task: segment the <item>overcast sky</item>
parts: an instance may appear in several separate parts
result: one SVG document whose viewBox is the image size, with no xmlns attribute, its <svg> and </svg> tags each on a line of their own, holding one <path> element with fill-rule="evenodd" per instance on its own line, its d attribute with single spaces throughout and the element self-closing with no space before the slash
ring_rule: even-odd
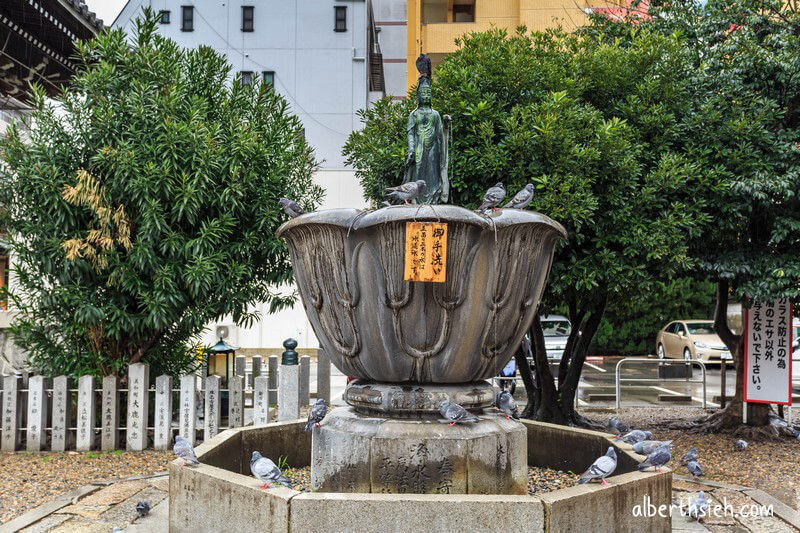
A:
<svg viewBox="0 0 800 533">
<path fill-rule="evenodd" d="M 92 11 L 108 26 L 113 22 L 118 14 L 127 2 L 127 0 L 84 0 L 88 7 Z"/>
</svg>

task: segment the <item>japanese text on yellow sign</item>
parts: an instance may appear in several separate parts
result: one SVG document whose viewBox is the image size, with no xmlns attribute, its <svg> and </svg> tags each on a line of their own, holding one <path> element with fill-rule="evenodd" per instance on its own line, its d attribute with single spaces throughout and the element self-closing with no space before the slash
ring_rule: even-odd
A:
<svg viewBox="0 0 800 533">
<path fill-rule="evenodd" d="M 440 282 L 445 282 L 446 272 L 447 242 L 447 224 L 441 223 L 430 223 L 408 222 L 406 226 L 405 260 L 404 277 L 405 281 Z"/>
</svg>

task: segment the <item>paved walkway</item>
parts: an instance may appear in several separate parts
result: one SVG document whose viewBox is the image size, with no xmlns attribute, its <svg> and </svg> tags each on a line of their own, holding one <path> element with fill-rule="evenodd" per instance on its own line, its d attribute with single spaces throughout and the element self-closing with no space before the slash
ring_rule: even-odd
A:
<svg viewBox="0 0 800 533">
<path fill-rule="evenodd" d="M 56 533 L 89 532 L 112 532 L 116 529 L 128 533 L 159 533 L 168 531 L 168 477 L 166 473 L 155 476 L 121 481 L 105 485 L 90 485 L 83 487 L 71 495 L 54 500 L 0 527 L 0 531 L 47 532 Z M 672 514 L 673 532 L 753 532 L 788 533 L 800 530 L 800 514 L 760 490 L 704 481 L 696 483 L 676 475 L 673 482 L 673 503 L 676 507 Z M 677 508 L 682 503 L 686 506 L 688 501 L 696 496 L 699 490 L 704 490 L 711 506 L 727 504 L 731 510 L 724 516 L 706 518 L 702 523 L 681 515 Z M 140 519 L 135 509 L 140 501 L 149 501 L 153 510 L 148 515 Z M 761 506 L 771 506 L 774 513 L 768 516 L 748 516 Z"/>
</svg>

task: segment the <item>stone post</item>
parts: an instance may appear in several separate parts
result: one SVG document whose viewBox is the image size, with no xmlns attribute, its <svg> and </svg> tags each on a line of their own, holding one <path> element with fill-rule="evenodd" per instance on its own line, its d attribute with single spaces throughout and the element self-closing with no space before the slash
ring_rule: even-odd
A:
<svg viewBox="0 0 800 533">
<path fill-rule="evenodd" d="M 167 375 L 157 376 L 156 382 L 154 424 L 154 448 L 157 450 L 168 450 L 171 448 L 172 434 L 172 377 Z"/>
<path fill-rule="evenodd" d="M 20 406 L 19 397 L 20 381 L 19 377 L 11 375 L 3 378 L 2 443 L 0 446 L 2 450 L 11 452 L 15 451 L 19 445 L 20 439 L 19 427 L 20 421 Z"/>
<path fill-rule="evenodd" d="M 278 376 L 279 360 L 278 356 L 269 356 L 268 363 L 268 371 L 269 387 L 268 402 L 272 405 L 277 405 L 278 401 L 278 395 L 277 391 L 278 387 Z"/>
<path fill-rule="evenodd" d="M 228 428 L 234 428 L 244 426 L 244 377 L 237 374 L 229 379 L 228 402 Z"/>
<path fill-rule="evenodd" d="M 215 436 L 219 431 L 221 420 L 221 414 L 219 396 L 220 398 L 220 377 L 215 375 L 206 376 L 204 385 L 205 391 L 204 422 L 204 442 Z"/>
<path fill-rule="evenodd" d="M 101 427 L 101 449 L 105 451 L 112 451 L 119 448 L 119 404 L 118 381 L 117 377 L 113 375 L 104 376 L 102 383 L 102 404 Z"/>
<path fill-rule="evenodd" d="M 46 378 L 39 375 L 30 377 L 28 387 L 27 418 L 27 424 L 26 447 L 27 451 L 40 451 L 45 447 L 46 435 L 47 411 Z"/>
<path fill-rule="evenodd" d="M 92 449 L 94 444 L 95 416 L 95 405 L 94 396 L 95 380 L 93 376 L 81 376 L 78 381 L 77 422 L 77 428 L 76 449 L 79 451 L 88 451 Z"/>
<path fill-rule="evenodd" d="M 246 356 L 235 356 L 234 361 L 234 375 L 239 376 L 245 376 L 246 370 Z"/>
<path fill-rule="evenodd" d="M 255 382 L 255 378 L 261 375 L 262 357 L 257 355 L 252 357 L 251 362 L 251 378 L 248 384 L 253 389 Z"/>
<path fill-rule="evenodd" d="M 59 376 L 53 379 L 52 410 L 52 422 L 51 445 L 51 450 L 63 452 L 67 450 L 68 444 L 68 430 L 71 420 L 71 394 L 69 390 L 70 383 L 70 379 L 65 376 Z"/>
<path fill-rule="evenodd" d="M 197 407 L 196 396 L 196 378 L 194 374 L 181 376 L 180 381 L 180 397 L 179 434 L 194 446 L 196 439 L 196 411 Z"/>
<path fill-rule="evenodd" d="M 282 355 L 279 377 L 278 400 L 278 420 L 281 421 L 293 420 L 299 418 L 299 377 L 298 354 L 294 349 L 297 345 L 297 341 L 293 339 L 288 339 L 283 343 L 285 350 Z"/>
<path fill-rule="evenodd" d="M 310 357 L 306 355 L 300 357 L 299 366 L 299 388 L 298 392 L 299 396 L 299 406 L 303 407 L 309 405 L 310 393 Z"/>
<path fill-rule="evenodd" d="M 126 434 L 126 448 L 131 451 L 141 451 L 146 449 L 148 443 L 147 436 L 148 410 L 149 369 L 148 365 L 141 363 L 129 365 L 128 380 L 127 429 Z"/>
<path fill-rule="evenodd" d="M 269 423 L 269 406 L 268 395 L 269 379 L 265 376 L 258 376 L 254 379 L 253 398 L 254 415 L 253 422 L 253 426 L 264 426 Z"/>
<path fill-rule="evenodd" d="M 330 357 L 324 350 L 320 349 L 317 353 L 316 393 L 316 397 L 324 399 L 327 405 L 330 405 L 331 390 L 330 386 L 331 366 Z"/>
</svg>

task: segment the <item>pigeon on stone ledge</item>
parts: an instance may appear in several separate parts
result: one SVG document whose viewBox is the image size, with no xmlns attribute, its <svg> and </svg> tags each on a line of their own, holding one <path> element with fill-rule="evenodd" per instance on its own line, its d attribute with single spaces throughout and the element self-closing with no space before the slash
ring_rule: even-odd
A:
<svg viewBox="0 0 800 533">
<path fill-rule="evenodd" d="M 439 405 L 439 411 L 445 419 L 449 421 L 449 425 L 452 426 L 458 423 L 475 423 L 479 421 L 478 417 L 468 412 L 465 408 L 458 404 L 444 401 Z"/>
<path fill-rule="evenodd" d="M 495 406 L 508 418 L 520 419 L 519 417 L 517 405 L 511 393 L 511 392 L 504 390 L 497 392 Z"/>
<path fill-rule="evenodd" d="M 622 441 L 632 445 L 637 442 L 643 441 L 652 438 L 652 433 L 648 431 L 636 430 L 632 430 L 621 437 L 615 437 L 615 440 L 622 440 Z"/>
<path fill-rule="evenodd" d="M 406 204 L 409 204 L 422 193 L 426 186 L 426 183 L 423 179 L 402 184 L 396 187 L 390 187 L 386 189 L 389 197 L 395 200 L 402 201 Z"/>
<path fill-rule="evenodd" d="M 263 489 L 269 488 L 271 483 L 278 483 L 288 488 L 292 488 L 289 479 L 282 475 L 280 470 L 273 461 L 263 456 L 257 451 L 253 451 L 250 465 L 251 473 L 264 484 L 259 487 Z"/>
<path fill-rule="evenodd" d="M 613 416 L 608 420 L 607 426 L 611 431 L 617 435 L 624 435 L 630 431 L 628 425 L 618 419 L 617 416 Z"/>
<path fill-rule="evenodd" d="M 506 198 L 506 191 L 502 182 L 497 182 L 494 187 L 489 188 L 483 198 L 482 204 L 479 206 L 478 211 L 484 214 L 488 209 L 495 210 L 497 205 L 501 203 Z"/>
<path fill-rule="evenodd" d="M 662 446 L 657 449 L 647 456 L 647 457 L 643 462 L 639 464 L 637 468 L 642 471 L 652 466 L 656 472 L 660 472 L 660 468 L 668 463 L 672 457 L 672 452 L 670 446 Z"/>
<path fill-rule="evenodd" d="M 584 484 L 592 480 L 599 480 L 601 484 L 607 484 L 606 477 L 613 473 L 617 465 L 617 456 L 614 447 L 608 447 L 607 453 L 595 460 L 593 464 L 582 474 L 579 480 L 579 484 Z"/>
<path fill-rule="evenodd" d="M 319 427 L 321 421 L 323 420 L 327 413 L 327 407 L 323 398 L 319 398 L 312 406 L 309 411 L 307 423 L 304 428 L 306 432 L 311 431 L 315 425 Z"/>
<path fill-rule="evenodd" d="M 672 446 L 672 440 L 665 441 L 645 440 L 633 444 L 633 450 L 637 453 L 644 455 L 648 455 L 660 447 L 665 446 Z"/>
<path fill-rule="evenodd" d="M 177 457 L 183 460 L 183 466 L 192 465 L 198 465 L 199 463 L 192 445 L 185 439 L 179 435 L 175 435 L 175 442 L 173 447 L 173 451 Z"/>
<path fill-rule="evenodd" d="M 534 184 L 528 183 L 523 189 L 516 193 L 516 195 L 507 203 L 502 207 L 506 208 L 523 209 L 530 204 L 534 196 Z"/>
<path fill-rule="evenodd" d="M 303 214 L 304 214 L 304 210 L 294 201 L 286 198 L 280 198 L 280 204 L 284 212 L 291 218 L 295 218 Z"/>
</svg>

